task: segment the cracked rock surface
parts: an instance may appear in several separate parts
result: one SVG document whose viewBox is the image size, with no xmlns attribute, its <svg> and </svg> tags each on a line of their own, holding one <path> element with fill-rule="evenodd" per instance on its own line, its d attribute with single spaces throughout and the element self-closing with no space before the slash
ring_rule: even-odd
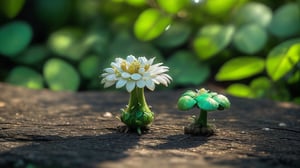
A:
<svg viewBox="0 0 300 168">
<path fill-rule="evenodd" d="M 232 105 L 228 110 L 212 112 L 208 114 L 208 122 L 217 126 L 217 134 L 209 137 L 184 135 L 182 128 L 190 123 L 189 116 L 198 115 L 198 110 L 187 111 L 179 111 L 176 107 L 177 99 L 184 90 L 146 92 L 146 98 L 155 113 L 155 120 L 148 133 L 140 136 L 134 133 L 119 133 L 116 128 L 123 124 L 116 118 L 120 113 L 119 109 L 124 107 L 127 103 L 129 94 L 125 92 L 80 92 L 76 93 L 60 92 L 53 92 L 46 90 L 36 91 L 0 83 L 0 167 L 27 167 L 31 166 L 40 167 L 85 167 L 89 168 L 100 167 L 146 167 L 202 167 L 216 168 L 223 167 L 244 167 L 281 168 L 300 167 L 300 107 L 293 104 L 276 102 L 265 100 L 253 100 L 229 97 Z"/>
</svg>

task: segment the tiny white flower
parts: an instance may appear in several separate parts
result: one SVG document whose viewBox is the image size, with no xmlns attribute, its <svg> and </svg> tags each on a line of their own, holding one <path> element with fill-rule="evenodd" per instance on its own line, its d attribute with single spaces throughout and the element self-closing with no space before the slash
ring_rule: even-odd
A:
<svg viewBox="0 0 300 168">
<path fill-rule="evenodd" d="M 141 88 L 147 87 L 148 89 L 153 91 L 155 88 L 155 84 L 162 84 L 166 86 L 171 82 L 172 78 L 167 74 L 165 73 L 169 71 L 169 68 L 166 66 L 162 66 L 162 63 L 153 64 L 155 58 L 148 59 L 145 57 L 140 57 L 136 58 L 134 55 L 129 55 L 126 59 L 116 58 L 114 62 L 111 63 L 111 67 L 104 69 L 104 73 L 101 75 L 103 78 L 101 82 L 104 84 L 104 87 L 109 87 L 116 84 L 116 88 L 120 88 L 125 86 L 127 91 L 130 92 L 136 87 Z"/>
</svg>

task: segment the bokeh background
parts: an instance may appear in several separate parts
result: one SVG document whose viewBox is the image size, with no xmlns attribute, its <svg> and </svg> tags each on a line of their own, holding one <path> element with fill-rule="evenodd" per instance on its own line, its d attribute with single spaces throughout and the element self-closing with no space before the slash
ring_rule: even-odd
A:
<svg viewBox="0 0 300 168">
<path fill-rule="evenodd" d="M 137 56 L 156 57 L 156 62 L 162 62 L 170 67 L 170 75 L 174 78 L 171 86 L 167 88 L 162 87 L 158 89 L 197 88 L 206 83 L 212 83 L 222 87 L 231 95 L 250 98 L 263 98 L 300 103 L 300 0 L 171 0 L 0 0 L 0 81 L 33 89 L 41 89 L 46 88 L 56 91 L 82 91 L 91 90 L 104 91 L 99 78 L 103 68 L 108 67 L 111 61 L 118 57 L 125 57 L 131 54 Z"/>
</svg>

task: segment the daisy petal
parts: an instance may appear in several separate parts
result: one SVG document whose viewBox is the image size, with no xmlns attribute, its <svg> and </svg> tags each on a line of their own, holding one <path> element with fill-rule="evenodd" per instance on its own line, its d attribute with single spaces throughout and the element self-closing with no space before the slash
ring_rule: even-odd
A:
<svg viewBox="0 0 300 168">
<path fill-rule="evenodd" d="M 111 86 L 115 84 L 115 82 L 110 81 L 106 81 L 104 84 L 104 88 L 110 87 Z"/>
<path fill-rule="evenodd" d="M 108 73 L 114 73 L 114 69 L 112 68 L 105 68 L 104 71 Z"/>
<path fill-rule="evenodd" d="M 131 75 L 131 79 L 136 80 L 138 80 L 142 78 L 142 76 L 140 74 L 136 73 L 135 73 Z"/>
<path fill-rule="evenodd" d="M 120 88 L 124 86 L 126 86 L 124 85 L 128 82 L 126 80 L 122 79 L 120 79 L 116 84 L 116 88 Z"/>
<path fill-rule="evenodd" d="M 126 72 L 125 72 L 124 72 L 121 74 L 122 78 L 128 78 L 132 76 L 128 73 Z"/>
<path fill-rule="evenodd" d="M 145 68 L 140 68 L 138 72 L 138 73 L 143 74 L 145 72 Z"/>
<path fill-rule="evenodd" d="M 111 74 L 105 77 L 105 79 L 109 80 L 107 81 L 112 81 L 116 80 L 116 78 L 115 74 Z"/>
<path fill-rule="evenodd" d="M 136 84 L 138 88 L 144 88 L 146 84 L 144 80 L 139 80 L 139 82 L 138 80 Z"/>
<path fill-rule="evenodd" d="M 152 91 L 155 89 L 155 85 L 153 81 L 150 79 L 145 81 L 146 85 L 147 88 Z"/>
<path fill-rule="evenodd" d="M 133 55 L 129 55 L 129 57 L 128 55 L 126 60 L 130 63 L 134 62 L 136 59 Z"/>
<path fill-rule="evenodd" d="M 130 92 L 135 88 L 135 82 L 133 81 L 128 81 L 126 85 L 126 89 L 129 93 Z"/>
<path fill-rule="evenodd" d="M 148 63 L 150 65 L 152 65 L 154 61 L 155 57 L 154 57 L 150 59 L 149 58 Z"/>
</svg>

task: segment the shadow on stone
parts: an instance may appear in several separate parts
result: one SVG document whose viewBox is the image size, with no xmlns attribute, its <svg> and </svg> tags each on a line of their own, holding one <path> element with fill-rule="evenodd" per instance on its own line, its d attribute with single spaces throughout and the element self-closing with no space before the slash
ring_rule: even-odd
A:
<svg viewBox="0 0 300 168">
<path fill-rule="evenodd" d="M 184 149 L 197 147 L 202 145 L 206 143 L 208 139 L 206 138 L 208 137 L 195 136 L 180 134 L 176 135 L 173 135 L 169 136 L 166 138 L 167 140 L 166 142 L 153 147 L 151 148 L 158 149 Z"/>
<path fill-rule="evenodd" d="M 139 136 L 132 134 L 109 133 L 104 135 L 92 136 L 61 137 L 57 136 L 37 136 L 29 137 L 28 139 L 8 140 L 6 141 L 15 141 L 19 143 L 23 141 L 26 145 L 14 148 L 5 152 L 0 153 L 0 167 L 26 167 L 26 165 L 31 164 L 43 167 L 56 167 L 54 166 L 63 167 L 95 167 L 99 164 L 106 161 L 116 161 L 128 157 L 126 151 L 136 145 L 139 140 Z"/>
</svg>

